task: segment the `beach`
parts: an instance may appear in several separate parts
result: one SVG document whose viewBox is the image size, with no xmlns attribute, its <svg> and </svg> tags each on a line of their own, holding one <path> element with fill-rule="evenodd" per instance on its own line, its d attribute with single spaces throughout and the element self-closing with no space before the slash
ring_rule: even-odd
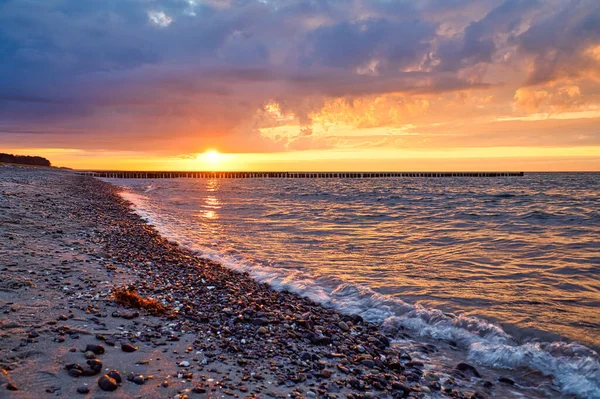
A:
<svg viewBox="0 0 600 399">
<path fill-rule="evenodd" d="M 135 213 L 128 202 L 120 197 L 116 187 L 93 178 L 60 171 L 10 167 L 0 168 L 0 339 L 0 398 L 50 397 L 179 398 L 189 397 L 358 398 L 452 397 L 463 398 L 509 397 L 502 393 L 515 382 L 507 378 L 502 382 L 486 380 L 474 366 L 460 361 L 441 371 L 421 360 L 438 349 L 430 343 L 390 346 L 390 338 L 375 324 L 365 321 L 359 316 L 340 313 L 293 293 L 275 290 L 247 275 L 201 258 L 162 237 Z M 123 306 L 114 302 L 114 290 L 124 287 L 165 307 L 165 313 L 156 317 L 144 310 Z"/>
</svg>

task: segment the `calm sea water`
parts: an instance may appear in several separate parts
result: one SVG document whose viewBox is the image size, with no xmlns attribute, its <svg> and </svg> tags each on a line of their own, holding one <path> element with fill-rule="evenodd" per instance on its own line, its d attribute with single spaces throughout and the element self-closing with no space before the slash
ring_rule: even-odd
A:
<svg viewBox="0 0 600 399">
<path fill-rule="evenodd" d="M 242 179 L 109 180 L 126 188 L 123 195 L 134 203 L 138 212 L 157 226 L 162 234 L 227 265 L 247 272 L 277 288 L 295 291 L 346 312 L 358 313 L 367 319 L 382 323 L 391 333 L 401 327 L 428 338 L 449 341 L 467 350 L 470 360 L 490 367 L 505 368 L 527 367 L 552 376 L 560 389 L 586 397 L 600 397 L 600 364 L 594 349 L 600 348 L 600 174 L 529 174 L 524 177 L 488 178 L 306 179 Z"/>
</svg>

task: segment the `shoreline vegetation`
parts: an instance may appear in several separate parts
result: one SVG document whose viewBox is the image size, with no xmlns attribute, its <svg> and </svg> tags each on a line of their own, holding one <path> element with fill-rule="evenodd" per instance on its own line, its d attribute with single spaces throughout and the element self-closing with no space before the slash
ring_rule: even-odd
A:
<svg viewBox="0 0 600 399">
<path fill-rule="evenodd" d="M 133 212 L 130 204 L 119 196 L 116 187 L 91 177 L 53 170 L 0 168 L 0 312 L 0 397 L 21 398 L 53 396 L 66 397 L 159 398 L 227 397 L 250 398 L 424 398 L 433 397 L 466 398 L 511 397 L 500 392 L 514 381 L 488 381 L 470 364 L 458 363 L 439 373 L 414 353 L 429 354 L 437 349 L 432 344 L 394 345 L 378 327 L 356 315 L 345 315 L 290 292 L 274 290 L 248 276 L 205 259 L 165 239 Z"/>
<path fill-rule="evenodd" d="M 4 163 L 8 164 L 37 166 L 52 167 L 51 162 L 47 159 L 43 157 L 38 156 L 16 155 L 5 153 L 0 153 L 0 164 Z"/>
</svg>

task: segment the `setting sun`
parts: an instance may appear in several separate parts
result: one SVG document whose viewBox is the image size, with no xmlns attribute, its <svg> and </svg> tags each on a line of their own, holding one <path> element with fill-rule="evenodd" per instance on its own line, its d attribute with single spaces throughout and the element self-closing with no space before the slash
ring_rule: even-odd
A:
<svg viewBox="0 0 600 399">
<path fill-rule="evenodd" d="M 231 162 L 232 155 L 222 153 L 217 150 L 213 149 L 208 149 L 203 153 L 197 154 L 196 160 L 200 162 L 193 167 L 195 169 L 202 169 L 216 171 L 226 170 L 232 167 Z"/>
<path fill-rule="evenodd" d="M 202 154 L 202 156 L 205 161 L 209 163 L 214 165 L 218 164 L 221 160 L 222 158 L 222 154 L 215 150 L 209 150 Z"/>
</svg>

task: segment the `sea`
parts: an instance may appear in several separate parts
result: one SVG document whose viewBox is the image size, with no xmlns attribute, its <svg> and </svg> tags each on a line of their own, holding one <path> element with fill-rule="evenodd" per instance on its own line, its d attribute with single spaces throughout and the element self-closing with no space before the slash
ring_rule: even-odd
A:
<svg viewBox="0 0 600 399">
<path fill-rule="evenodd" d="M 398 344 L 408 339 L 419 339 L 453 349 L 439 355 L 445 359 L 460 358 L 493 373 L 513 375 L 524 390 L 515 389 L 513 397 L 557 397 L 600 398 L 600 173 L 527 173 L 522 177 L 453 177 L 356 179 L 328 178 L 312 179 L 104 179 L 121 187 L 123 197 L 132 202 L 135 210 L 165 237 L 235 270 L 245 271 L 276 289 L 296 292 L 342 312 L 361 315 L 365 319 L 379 324 Z"/>
</svg>

